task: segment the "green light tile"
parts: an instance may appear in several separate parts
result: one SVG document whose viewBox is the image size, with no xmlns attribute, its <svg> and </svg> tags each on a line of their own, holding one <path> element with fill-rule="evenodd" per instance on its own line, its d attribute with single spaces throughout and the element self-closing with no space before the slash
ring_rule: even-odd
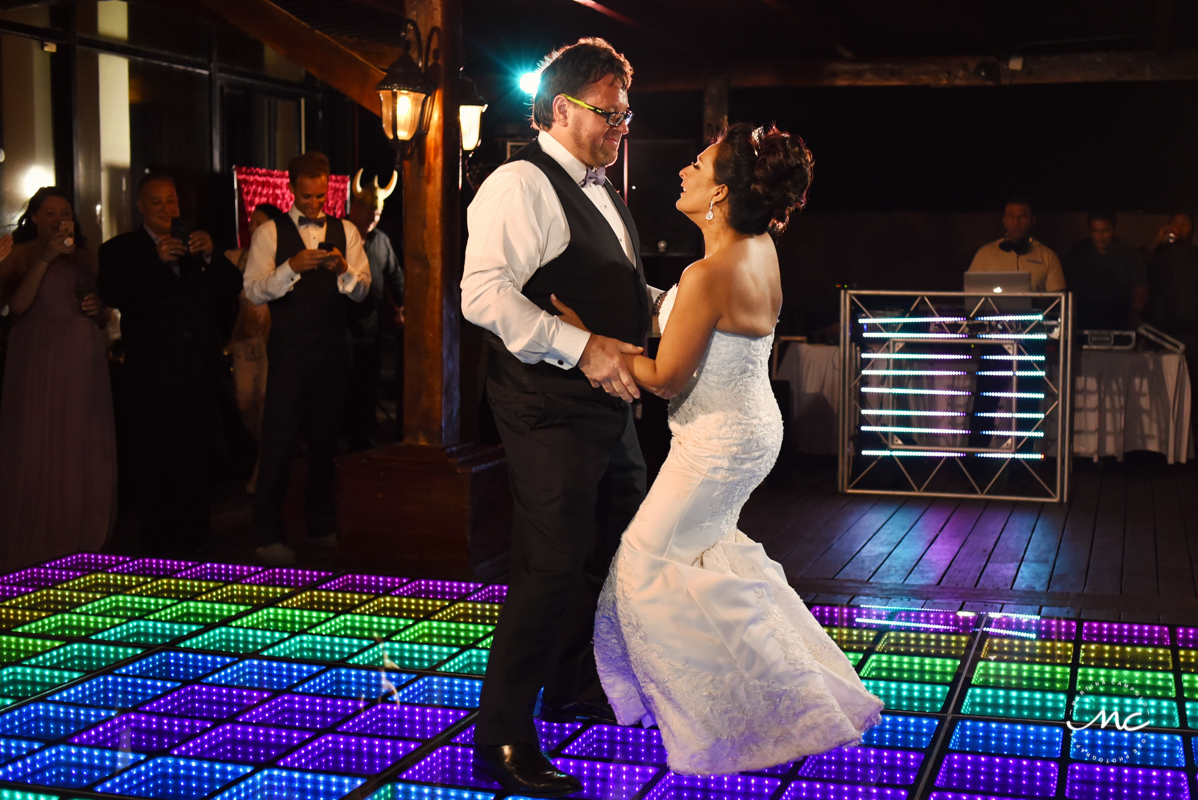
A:
<svg viewBox="0 0 1198 800">
<path fill-rule="evenodd" d="M 483 649 L 492 649 L 494 636 L 492 635 L 487 637 L 480 642 L 475 645 L 477 647 Z"/>
<path fill-rule="evenodd" d="M 279 603 L 277 607 L 302 609 L 337 613 L 345 611 L 372 599 L 373 595 L 331 591 L 312 590 L 307 591 Z"/>
<path fill-rule="evenodd" d="M 1179 725 L 1178 702 L 1156 699 L 1090 694 L 1077 696 L 1073 706 L 1072 720 L 1076 722 L 1090 722 L 1100 711 L 1108 715 L 1117 711 L 1121 720 L 1126 723 L 1129 715 L 1139 713 L 1140 717 L 1134 720 L 1134 724 L 1138 725 L 1146 722 L 1155 727 L 1177 728 Z"/>
<path fill-rule="evenodd" d="M 885 634 L 878 645 L 877 652 L 884 653 L 962 658 L 968 645 L 969 637 L 965 635 L 955 635 L 902 631 L 892 631 Z"/>
<path fill-rule="evenodd" d="M 170 578 L 165 578 L 130 589 L 128 594 L 180 599 L 191 599 L 219 588 L 224 584 L 219 582 Z"/>
<path fill-rule="evenodd" d="M 497 623 L 503 604 L 474 602 L 459 602 L 439 611 L 432 616 L 433 620 L 486 625 L 493 626 Z"/>
<path fill-rule="evenodd" d="M 1186 702 L 1185 704 L 1188 727 L 1198 729 L 1198 702 Z"/>
<path fill-rule="evenodd" d="M 854 667 L 858 665 L 864 656 L 865 653 L 848 651 L 844 651 L 845 656 Z"/>
<path fill-rule="evenodd" d="M 469 649 L 437 668 L 437 672 L 446 672 L 475 675 L 484 675 L 486 670 L 490 650 L 476 649 Z"/>
<path fill-rule="evenodd" d="M 14 630 L 19 633 L 33 633 L 51 636 L 72 636 L 83 637 L 119 625 L 126 621 L 120 618 L 68 613 L 61 613 L 24 625 Z"/>
<path fill-rule="evenodd" d="M 1172 674 L 1144 671 L 1079 668 L 1076 690 L 1089 694 L 1122 695 L 1166 698 L 1173 699 L 1176 695 L 1176 687 Z"/>
<path fill-rule="evenodd" d="M 1069 688 L 1070 676 L 1070 668 L 1066 666 L 1002 662 L 996 661 L 984 661 L 978 663 L 972 682 L 973 685 L 1040 691 L 1065 691 Z"/>
<path fill-rule="evenodd" d="M 998 638 L 992 637 L 987 640 L 980 657 L 984 660 L 1049 664 L 1071 664 L 1074 646 L 1071 642 L 1059 641 L 1038 641 L 1016 638 Z"/>
<path fill-rule="evenodd" d="M 861 674 L 865 678 L 922 683 L 951 683 L 960 662 L 954 659 L 876 654 L 870 658 Z"/>
<path fill-rule="evenodd" d="M 57 669 L 76 670 L 84 672 L 96 671 L 144 652 L 144 648 L 75 643 L 41 654 L 24 662 L 26 666 L 32 666 Z"/>
<path fill-rule="evenodd" d="M 241 654 L 257 652 L 286 638 L 288 634 L 276 631 L 223 627 L 186 639 L 177 646 L 184 649 L 201 650 L 232 654 Z"/>
<path fill-rule="evenodd" d="M 1198 650 L 1188 649 L 1180 649 L 1178 658 L 1179 666 L 1182 672 L 1198 673 Z"/>
<path fill-rule="evenodd" d="M 877 633 L 876 629 L 864 628 L 828 627 L 823 629 L 842 650 L 863 650 L 868 648 L 872 643 Z"/>
<path fill-rule="evenodd" d="M 405 629 L 393 637 L 394 641 L 410 642 L 422 644 L 466 646 L 491 633 L 495 627 L 491 625 L 476 625 L 464 623 L 430 621 L 421 622 Z"/>
<path fill-rule="evenodd" d="M 427 669 L 457 653 L 460 648 L 441 646 L 394 642 L 386 642 L 371 647 L 362 653 L 349 659 L 348 663 L 363 666 L 383 667 L 391 669 Z"/>
<path fill-rule="evenodd" d="M 306 630 L 332 617 L 332 613 L 295 609 L 266 608 L 248 616 L 234 621 L 229 624 L 234 626 L 270 630 L 275 630 L 291 632 L 298 632 Z"/>
<path fill-rule="evenodd" d="M 40 611 L 33 611 L 22 609 L 0 607 L 0 628 L 11 628 L 50 616 L 50 612 Z"/>
<path fill-rule="evenodd" d="M 356 609 L 355 613 L 384 616 L 401 617 L 412 619 L 420 619 L 437 612 L 450 604 L 450 601 L 409 597 L 383 597 Z"/>
<path fill-rule="evenodd" d="M 263 652 L 265 656 L 324 661 L 342 661 L 360 652 L 372 644 L 371 640 L 364 639 L 301 634 L 286 640 Z"/>
<path fill-rule="evenodd" d="M 79 607 L 74 612 L 78 613 L 125 618 L 139 618 L 174 604 L 177 600 L 153 597 L 141 597 L 125 595 L 112 595 Z"/>
<path fill-rule="evenodd" d="M 83 676 L 82 672 L 22 666 L 11 666 L 0 669 L 0 697 L 11 698 L 25 698 L 37 695 Z"/>
<path fill-rule="evenodd" d="M 148 620 L 204 625 L 221 621 L 251 608 L 251 606 L 234 604 L 193 601 L 185 601 L 159 611 L 149 616 Z"/>
<path fill-rule="evenodd" d="M 203 601 L 221 602 L 254 605 L 266 603 L 289 594 L 292 590 L 285 587 L 280 587 L 260 585 L 230 584 L 196 598 Z"/>
<path fill-rule="evenodd" d="M 1063 720 L 1065 716 L 1067 694 L 1060 692 L 1046 692 L 972 687 L 968 690 L 963 710 L 964 714 L 973 715 L 1046 720 Z"/>
<path fill-rule="evenodd" d="M 56 588 L 66 590 L 79 591 L 106 595 L 123 593 L 137 586 L 150 582 L 153 578 L 145 576 L 105 573 L 101 572 L 84 576 L 62 584 Z"/>
<path fill-rule="evenodd" d="M 164 644 L 199 630 L 202 626 L 144 620 L 134 620 L 107 631 L 95 634 L 92 638 L 110 641 L 117 641 L 138 644 Z"/>
<path fill-rule="evenodd" d="M 345 614 L 334 618 L 312 629 L 310 633 L 329 636 L 343 636 L 355 638 L 366 638 L 380 640 L 411 624 L 413 620 L 400 617 L 375 616 L 356 614 Z"/>
<path fill-rule="evenodd" d="M 867 690 L 882 699 L 888 710 L 915 711 L 929 713 L 941 712 L 949 689 L 948 685 L 897 682 L 876 680 L 865 680 L 863 682 Z"/>
<path fill-rule="evenodd" d="M 1184 696 L 1188 699 L 1193 699 L 1198 700 L 1198 675 L 1190 674 L 1182 675 L 1183 689 Z"/>
<path fill-rule="evenodd" d="M 36 611 L 56 612 L 69 610 L 101 598 L 100 594 L 88 593 L 55 589 L 45 589 L 16 597 L 6 601 L 3 605 L 7 607 Z"/>
<path fill-rule="evenodd" d="M 1090 643 L 1081 645 L 1080 664 L 1089 667 L 1135 669 L 1163 670 L 1167 671 L 1172 669 L 1172 658 L 1170 650 L 1166 648 L 1121 646 Z"/>
<path fill-rule="evenodd" d="M 0 663 L 13 663 L 25 660 L 65 643 L 61 641 L 20 636 L 0 636 Z"/>
</svg>

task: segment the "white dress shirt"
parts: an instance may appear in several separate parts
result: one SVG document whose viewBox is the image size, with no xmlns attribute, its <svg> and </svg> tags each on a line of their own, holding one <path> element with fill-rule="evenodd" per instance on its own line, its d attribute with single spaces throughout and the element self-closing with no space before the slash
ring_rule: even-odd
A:
<svg viewBox="0 0 1198 800">
<path fill-rule="evenodd" d="M 546 312 L 520 293 L 536 270 L 558 257 L 569 244 L 570 234 L 562 205 L 545 172 L 529 161 L 516 161 L 500 167 L 487 178 L 467 210 L 468 236 L 461 287 L 463 316 L 468 320 L 498 335 L 517 358 L 526 363 L 544 361 L 565 369 L 575 367 L 591 335 Z M 606 188 L 592 183 L 582 189 L 612 227 L 633 265 L 637 256 L 632 250 L 631 238 Z M 580 185 L 588 168 L 545 131 L 538 135 L 539 145 Z M 650 302 L 661 291 L 649 288 Z"/>
<path fill-rule="evenodd" d="M 254 305 L 261 305 L 285 295 L 302 276 L 294 272 L 286 262 L 276 268 L 275 263 L 278 236 L 276 224 L 273 220 L 260 225 L 252 237 L 243 283 L 246 296 Z M 329 217 L 324 227 L 308 226 L 298 227 L 300 212 L 294 205 L 287 215 L 296 226 L 307 249 L 315 249 L 324 240 L 328 225 L 342 224 L 345 230 L 347 251 L 344 255 L 349 269 L 337 279 L 339 291 L 358 303 L 368 294 L 371 275 L 362 240 L 356 226 L 349 222 Z"/>
</svg>

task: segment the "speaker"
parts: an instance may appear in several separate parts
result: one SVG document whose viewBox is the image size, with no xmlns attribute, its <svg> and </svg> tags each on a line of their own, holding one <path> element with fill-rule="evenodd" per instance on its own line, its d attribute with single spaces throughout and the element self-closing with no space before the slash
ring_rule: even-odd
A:
<svg viewBox="0 0 1198 800">
<path fill-rule="evenodd" d="M 696 139 L 657 139 L 643 140 L 629 138 L 625 140 L 624 160 L 627 178 L 626 201 L 639 233 L 642 256 L 684 256 L 692 260 L 702 254 L 702 238 L 697 226 L 674 207 L 681 191 L 680 170 L 690 164 L 702 148 Z"/>
</svg>

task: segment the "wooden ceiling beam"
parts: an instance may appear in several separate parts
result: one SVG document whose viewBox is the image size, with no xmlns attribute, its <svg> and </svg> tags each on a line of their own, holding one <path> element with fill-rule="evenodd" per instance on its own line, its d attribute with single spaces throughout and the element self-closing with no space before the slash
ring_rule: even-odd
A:
<svg viewBox="0 0 1198 800">
<path fill-rule="evenodd" d="M 851 60 L 855 58 L 854 54 L 832 35 L 816 18 L 816 13 L 805 3 L 799 0 L 762 0 L 765 4 L 777 13 L 789 20 L 805 33 L 818 39 L 833 50 L 840 59 Z M 800 3 L 800 8 L 793 7 L 796 2 Z"/>
<path fill-rule="evenodd" d="M 936 87 L 1085 83 L 1089 82 L 1198 80 L 1198 52 L 1188 51 L 1163 57 L 1147 52 L 1030 56 L 1024 57 L 1022 70 L 1014 70 L 990 57 L 953 57 L 896 59 L 868 63 L 804 59 L 782 60 L 732 65 L 726 70 L 731 87 L 923 86 Z M 685 66 L 646 64 L 638 67 L 633 92 L 688 90 L 702 91 L 710 79 L 716 77 Z M 998 80 L 989 80 L 979 76 L 978 71 L 993 76 Z M 978 65 L 984 63 L 988 69 L 979 70 Z"/>
<path fill-rule="evenodd" d="M 271 47 L 321 80 L 344 94 L 375 115 L 381 114 L 380 102 L 375 87 L 386 72 L 340 42 L 316 30 L 269 0 L 198 0 L 201 4 L 251 37 Z"/>
</svg>

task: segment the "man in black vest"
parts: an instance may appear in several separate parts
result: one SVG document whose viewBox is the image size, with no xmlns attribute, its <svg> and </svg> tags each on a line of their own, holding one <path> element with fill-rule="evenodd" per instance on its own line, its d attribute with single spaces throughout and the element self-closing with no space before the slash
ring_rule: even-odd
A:
<svg viewBox="0 0 1198 800">
<path fill-rule="evenodd" d="M 172 223 L 180 214 L 174 178 L 162 173 L 149 173 L 138 183 L 137 205 L 145 223 L 139 229 L 113 237 L 99 248 L 98 292 L 107 304 L 121 311 L 124 359 L 117 399 L 123 454 L 129 458 L 124 474 L 130 478 L 139 518 L 141 544 L 153 555 L 193 555 L 205 545 L 210 528 L 209 501 L 211 452 L 216 430 L 218 394 L 222 375 L 221 347 L 233 324 L 241 281 L 238 269 L 214 248 L 210 235 L 203 231 L 192 231 L 184 242 L 172 235 Z"/>
<path fill-rule="evenodd" d="M 487 391 L 506 452 L 514 500 L 510 586 L 491 649 L 474 737 L 477 763 L 510 792 L 556 797 L 580 790 L 580 781 L 555 769 L 542 753 L 532 715 L 538 692 L 543 689 L 541 719 L 570 722 L 579 717 L 615 722 L 596 673 L 591 640 L 596 602 L 621 535 L 643 500 L 646 475 L 629 403 L 640 396 L 620 354 L 639 352 L 651 325 L 650 301 L 658 293 L 645 285 L 636 230 L 628 210 L 602 172 L 614 162 L 631 118 L 626 95 L 633 71 L 623 56 L 602 39 L 584 39 L 547 57 L 532 112 L 540 136 L 486 179 L 470 207 L 462 292 L 464 317 L 489 331 L 491 358 Z M 554 313 L 553 297 L 577 311 L 589 332 L 565 324 Z"/>
<path fill-rule="evenodd" d="M 264 404 L 259 473 L 254 499 L 253 518 L 258 537 L 257 556 L 271 566 L 295 564 L 297 554 L 285 544 L 285 528 L 281 512 L 287 495 L 291 459 L 301 434 L 307 443 L 306 518 L 309 538 L 322 546 L 335 547 L 335 475 L 334 466 L 349 356 L 343 296 L 359 303 L 369 291 L 371 275 L 360 234 L 352 223 L 323 215 L 330 171 L 328 159 L 320 153 L 306 153 L 291 160 L 288 170 L 295 202 L 285 221 L 264 223 L 254 234 L 243 281 L 247 298 L 257 305 L 269 302 L 272 324 L 268 346 L 269 370 Z"/>
</svg>

